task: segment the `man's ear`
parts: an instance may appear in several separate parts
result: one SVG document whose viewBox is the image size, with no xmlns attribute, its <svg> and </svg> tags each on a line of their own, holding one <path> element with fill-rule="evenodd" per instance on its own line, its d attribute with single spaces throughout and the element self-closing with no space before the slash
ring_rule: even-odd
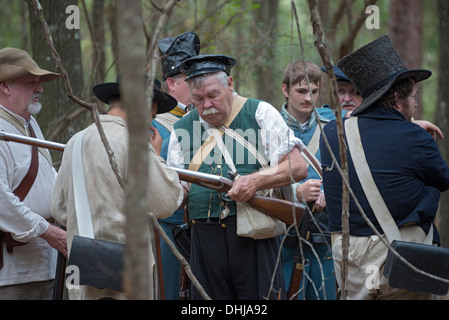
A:
<svg viewBox="0 0 449 320">
<path fill-rule="evenodd" d="M 175 90 L 175 79 L 172 77 L 170 77 L 166 79 L 166 85 L 168 89 L 172 91 Z"/>
<path fill-rule="evenodd" d="M 235 91 L 234 90 L 233 84 L 233 80 L 232 76 L 229 76 L 228 79 L 228 85 L 231 92 Z"/>
<path fill-rule="evenodd" d="M 10 89 L 9 85 L 5 82 L 0 82 L 0 91 L 4 93 L 5 95 L 9 96 L 10 94 Z"/>
<path fill-rule="evenodd" d="M 282 84 L 282 91 L 285 97 L 288 98 L 289 98 L 289 91 L 286 84 Z"/>
</svg>

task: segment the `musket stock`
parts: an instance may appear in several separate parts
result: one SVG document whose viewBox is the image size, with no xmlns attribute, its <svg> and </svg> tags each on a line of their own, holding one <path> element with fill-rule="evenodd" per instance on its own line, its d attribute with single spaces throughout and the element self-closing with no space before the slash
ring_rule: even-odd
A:
<svg viewBox="0 0 449 320">
<path fill-rule="evenodd" d="M 283 222 L 289 226 L 294 224 L 299 225 L 304 213 L 304 209 L 297 204 L 289 201 L 279 199 L 260 196 L 255 196 L 247 202 L 258 210 Z M 231 189 L 233 184 L 232 180 L 220 176 L 193 171 L 184 169 L 174 168 L 181 180 L 226 193 Z M 33 145 L 44 148 L 60 151 L 64 151 L 65 146 L 64 144 L 18 135 L 7 133 L 1 130 L 0 135 L 0 140 L 16 142 L 24 144 Z"/>
</svg>

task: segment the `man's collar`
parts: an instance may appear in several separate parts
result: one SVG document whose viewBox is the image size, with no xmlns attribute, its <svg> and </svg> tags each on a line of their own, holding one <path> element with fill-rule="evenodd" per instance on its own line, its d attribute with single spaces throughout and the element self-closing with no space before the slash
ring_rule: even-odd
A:
<svg viewBox="0 0 449 320">
<path fill-rule="evenodd" d="M 26 126 L 31 120 L 31 116 L 29 121 L 27 121 L 21 116 L 13 112 L 2 105 L 0 103 L 0 108 L 1 108 L 19 123 Z"/>
<path fill-rule="evenodd" d="M 283 118 L 291 129 L 296 130 L 305 131 L 316 123 L 316 117 L 314 113 L 313 111 L 306 123 L 302 124 L 298 123 L 300 122 L 290 114 L 287 109 L 287 103 L 283 103 L 285 104 L 282 107 L 281 114 Z"/>
</svg>

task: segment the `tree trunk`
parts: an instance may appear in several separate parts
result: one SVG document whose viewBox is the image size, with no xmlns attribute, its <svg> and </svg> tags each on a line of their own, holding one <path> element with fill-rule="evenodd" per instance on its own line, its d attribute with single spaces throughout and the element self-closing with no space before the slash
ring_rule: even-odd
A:
<svg viewBox="0 0 449 320">
<path fill-rule="evenodd" d="M 82 64 L 80 40 L 81 36 L 78 29 L 66 29 L 66 20 L 70 15 L 65 13 L 67 6 L 77 4 L 77 0 L 61 0 L 57 1 L 45 0 L 40 0 L 46 20 L 51 32 L 55 47 L 60 55 L 63 64 L 70 77 L 71 84 L 75 94 L 80 95 L 84 88 Z M 78 108 L 67 96 L 65 86 L 61 78 L 50 82 L 41 84 L 44 90 L 42 97 L 42 110 L 36 117 L 46 138 L 51 133 L 53 128 L 58 125 L 57 120 L 67 114 L 71 110 Z M 42 29 L 41 24 L 36 17 L 34 10 L 30 7 L 30 18 L 31 42 L 32 52 L 29 53 L 40 67 L 48 70 L 57 72 L 55 62 L 47 45 Z M 79 120 L 72 123 L 69 128 L 58 137 L 57 142 L 66 143 L 73 134 L 86 126 L 84 121 Z M 62 158 L 62 153 L 58 152 L 52 152 L 53 161 L 56 163 Z"/>
<path fill-rule="evenodd" d="M 95 0 L 93 4 L 93 12 L 92 17 L 94 42 L 93 45 L 97 47 L 95 48 L 94 65 L 94 71 L 95 69 L 94 78 L 96 84 L 104 82 L 105 74 L 105 33 L 104 4 L 104 0 Z"/>
<path fill-rule="evenodd" d="M 133 0 L 131 1 L 117 1 L 118 19 L 119 44 L 120 48 L 119 60 L 121 68 L 122 80 L 120 89 L 122 102 L 127 108 L 127 119 L 129 134 L 129 160 L 125 191 L 126 199 L 125 212 L 127 221 L 126 228 L 126 238 L 127 244 L 125 252 L 125 290 L 129 299 L 156 299 L 154 293 L 157 283 L 149 274 L 150 256 L 154 239 L 152 239 L 153 232 L 149 233 L 149 218 L 146 213 L 148 209 L 147 201 L 148 169 L 149 108 L 146 108 L 145 91 L 145 84 L 142 76 L 144 71 L 146 54 L 145 50 L 142 15 L 141 0 Z"/>
<path fill-rule="evenodd" d="M 392 0 L 390 8 L 390 31 L 391 39 L 403 60 L 406 67 L 410 69 L 420 69 L 422 65 L 423 26 L 423 19 L 424 5 L 423 0 Z M 422 106 L 420 102 L 418 106 L 415 116 L 416 119 L 422 119 Z"/>
<path fill-rule="evenodd" d="M 275 106 L 279 105 L 278 104 L 273 93 L 279 91 L 279 85 L 277 81 L 273 81 L 272 77 L 269 76 L 273 67 L 273 62 L 276 61 L 275 54 L 276 39 L 278 22 L 277 17 L 278 8 L 279 4 L 279 0 L 255 0 L 254 3 L 260 4 L 260 7 L 254 11 L 254 25 L 252 34 L 254 38 L 251 40 L 262 46 L 257 48 L 257 55 L 256 56 L 257 62 L 255 66 L 255 75 L 257 98 L 268 102 Z"/>
<path fill-rule="evenodd" d="M 438 3 L 439 27 L 439 42 L 440 46 L 439 53 L 439 70 L 438 85 L 439 89 L 438 102 L 436 113 L 436 123 L 441 129 L 445 137 L 445 140 L 439 140 L 439 148 L 445 160 L 449 163 L 449 146 L 447 140 L 449 137 L 449 43 L 447 40 L 447 35 L 449 28 L 449 1 L 445 0 L 439 0 Z M 449 247 L 449 190 L 441 194 L 439 212 L 439 227 L 443 247 Z"/>
</svg>

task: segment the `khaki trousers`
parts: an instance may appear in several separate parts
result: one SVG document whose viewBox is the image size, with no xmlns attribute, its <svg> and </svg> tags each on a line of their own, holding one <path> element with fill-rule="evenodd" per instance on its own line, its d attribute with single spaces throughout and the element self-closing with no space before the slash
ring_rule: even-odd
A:
<svg viewBox="0 0 449 320">
<path fill-rule="evenodd" d="M 0 286 L 0 300 L 52 300 L 53 296 L 54 280 L 49 280 L 47 281 L 40 281 L 14 285 L 4 286 Z"/>
<path fill-rule="evenodd" d="M 376 235 L 364 237 L 350 236 L 349 239 L 348 260 L 347 264 L 348 274 L 346 281 L 347 295 L 347 300 L 437 300 L 438 296 L 427 294 L 420 294 L 400 289 L 391 288 L 388 284 L 388 279 L 383 275 L 388 249 L 382 240 Z M 332 233 L 332 248 L 336 279 L 340 289 L 341 288 L 342 280 L 341 268 L 342 264 L 342 233 Z M 420 227 L 414 226 L 400 228 L 401 234 L 404 241 L 418 242 L 422 242 L 425 236 L 424 232 Z M 382 236 L 386 239 L 385 235 Z"/>
</svg>

